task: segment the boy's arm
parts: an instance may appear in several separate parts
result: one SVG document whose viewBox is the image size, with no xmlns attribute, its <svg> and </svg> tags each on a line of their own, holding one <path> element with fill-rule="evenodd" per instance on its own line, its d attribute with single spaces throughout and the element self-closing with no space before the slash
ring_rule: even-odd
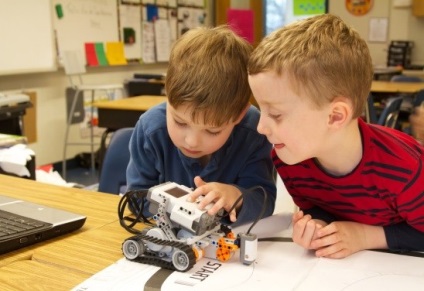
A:
<svg viewBox="0 0 424 291">
<path fill-rule="evenodd" d="M 367 225 L 354 222 L 335 221 L 334 217 L 332 215 L 317 207 L 309 209 L 308 209 L 303 212 L 309 214 L 315 219 L 320 219 L 325 221 L 331 225 L 318 232 L 318 234 L 324 237 L 334 234 L 338 236 L 343 236 L 347 238 L 352 234 L 351 242 L 356 242 L 357 245 L 350 249 L 349 254 L 353 251 L 351 250 L 357 248 L 356 252 L 363 249 L 389 249 L 393 251 L 405 252 L 408 251 L 424 251 L 424 233 L 417 230 L 404 222 L 397 224 L 383 227 Z M 321 248 L 329 242 L 316 241 L 311 247 L 315 249 Z M 325 251 L 320 251 L 316 254 L 322 256 Z M 359 242 L 361 238 L 366 238 L 365 242 Z M 359 238 L 354 234 L 359 234 Z M 362 247 L 358 245 L 358 244 L 364 245 Z"/>
<path fill-rule="evenodd" d="M 265 189 L 268 187 L 263 187 L 263 190 L 259 188 L 245 189 L 238 187 L 243 194 L 243 202 L 242 206 L 239 211 L 237 217 L 237 225 L 244 223 L 253 221 L 258 218 L 260 214 L 263 206 L 265 210 L 261 218 L 269 216 L 273 214 L 275 206 L 276 195 L 276 191 L 271 188 Z M 267 200 L 265 202 L 265 195 L 267 196 Z M 267 192 L 264 195 L 264 189 Z"/>
<path fill-rule="evenodd" d="M 315 207 L 304 210 L 304 214 L 309 214 L 315 220 L 321 220 L 327 223 L 328 225 L 316 230 L 315 239 L 309 247 L 316 250 L 316 256 L 325 256 L 331 258 L 338 258 L 345 257 L 360 250 L 378 248 L 383 249 L 387 249 L 386 237 L 385 239 L 383 228 L 379 226 L 374 226 L 362 224 L 357 222 L 343 221 L 337 221 L 336 217 L 319 207 Z"/>
<path fill-rule="evenodd" d="M 388 246 L 390 250 L 399 251 L 401 252 L 406 251 L 424 251 L 424 232 L 421 232 L 404 222 L 397 224 L 384 227 L 384 230 Z"/>
<path fill-rule="evenodd" d="M 319 257 L 336 258 L 343 258 L 362 250 L 373 249 L 387 249 L 387 245 L 383 227 L 379 226 L 370 225 L 349 221 L 335 221 L 326 226 L 323 227 L 316 230 L 316 239 L 311 242 L 311 248 L 316 250 L 315 254 Z"/>
<path fill-rule="evenodd" d="M 395 202 L 397 212 L 405 221 L 384 227 L 384 231 L 389 249 L 395 251 L 424 251 L 424 198 L 423 194 L 424 174 L 422 170 L 424 162 L 424 153 L 421 152 L 418 162 L 415 166 L 410 166 L 410 169 L 415 169 L 408 180 L 408 184 L 404 187 L 403 191 L 398 194 Z"/>
<path fill-rule="evenodd" d="M 159 183 L 158 178 L 159 176 L 155 167 L 156 163 L 155 156 L 152 151 L 149 151 L 149 146 L 145 145 L 146 137 L 142 129 L 141 122 L 140 120 L 136 125 L 131 139 L 129 144 L 130 154 L 130 160 L 126 171 L 127 187 L 127 191 L 132 190 L 140 190 L 147 189 L 158 184 Z M 132 212 L 137 215 L 142 204 L 141 199 L 138 199 L 129 201 L 129 207 Z M 149 203 L 145 198 L 144 202 L 143 215 L 148 218 L 152 214 L 148 211 Z"/>
<path fill-rule="evenodd" d="M 153 145 L 150 144 L 150 140 L 146 138 L 142 128 L 141 119 L 135 126 L 134 132 L 129 145 L 130 155 L 130 160 L 126 171 L 127 185 L 127 190 L 132 190 L 147 189 L 158 184 L 158 173 L 155 167 L 156 163 L 156 157 L 153 151 L 149 150 Z"/>
<path fill-rule="evenodd" d="M 274 167 L 271 156 L 272 144 L 271 146 L 265 137 L 262 144 L 258 144 L 254 152 L 251 156 L 246 165 L 235 186 L 243 193 L 243 203 L 237 215 L 237 224 L 240 224 L 253 221 L 258 217 L 261 212 L 263 205 L 265 208 L 262 218 L 272 215 L 275 209 L 276 193 L 276 186 L 274 174 Z M 264 200 L 266 195 L 267 201 L 265 202 Z"/>
<path fill-rule="evenodd" d="M 236 179 L 230 183 L 225 185 L 234 187 L 235 192 L 240 192 L 243 194 L 241 207 L 237 209 L 237 220 L 234 225 L 238 225 L 253 221 L 261 214 L 262 206 L 266 207 L 262 217 L 271 216 L 274 210 L 276 197 L 276 187 L 273 175 L 273 166 L 271 158 L 271 146 L 263 136 L 260 142 L 253 142 L 248 145 L 253 147 L 247 152 L 248 156 L 243 163 L 241 169 L 237 174 Z M 191 199 L 196 200 L 200 195 L 204 195 L 209 199 L 203 199 L 203 202 L 210 202 L 207 191 L 211 191 L 203 187 L 196 189 L 191 195 Z M 219 198 L 226 200 L 220 205 L 233 205 L 240 194 L 235 195 L 231 198 L 223 193 L 221 193 Z M 227 224 L 231 223 L 229 217 L 225 217 L 222 222 Z M 210 182 L 206 184 L 223 184 Z M 264 201 L 265 195 L 267 196 L 267 201 Z M 219 187 L 222 189 L 225 187 Z"/>
</svg>

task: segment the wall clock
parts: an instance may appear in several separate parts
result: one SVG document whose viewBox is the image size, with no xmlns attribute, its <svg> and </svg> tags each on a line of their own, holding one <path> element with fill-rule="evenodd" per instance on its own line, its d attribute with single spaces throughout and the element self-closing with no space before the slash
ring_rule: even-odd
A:
<svg viewBox="0 0 424 291">
<path fill-rule="evenodd" d="M 367 14 L 370 10 L 372 8 L 373 0 L 346 0 L 345 2 L 346 8 L 350 13 L 356 16 L 361 16 Z"/>
</svg>

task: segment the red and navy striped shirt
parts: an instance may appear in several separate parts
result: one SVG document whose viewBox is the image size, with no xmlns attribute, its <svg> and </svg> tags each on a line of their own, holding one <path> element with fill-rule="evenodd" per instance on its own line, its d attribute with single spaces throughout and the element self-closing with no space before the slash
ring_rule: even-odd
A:
<svg viewBox="0 0 424 291">
<path fill-rule="evenodd" d="M 332 215 L 337 220 L 353 221 L 369 225 L 388 226 L 404 222 L 420 232 L 424 232 L 424 197 L 423 148 L 415 139 L 397 130 L 375 125 L 370 125 L 359 119 L 359 127 L 361 132 L 363 145 L 363 156 L 361 162 L 349 174 L 342 176 L 334 176 L 325 172 L 313 158 L 294 165 L 284 164 L 277 156 L 274 149 L 272 152 L 274 164 L 288 191 L 293 198 L 296 205 L 305 210 L 317 207 Z"/>
</svg>

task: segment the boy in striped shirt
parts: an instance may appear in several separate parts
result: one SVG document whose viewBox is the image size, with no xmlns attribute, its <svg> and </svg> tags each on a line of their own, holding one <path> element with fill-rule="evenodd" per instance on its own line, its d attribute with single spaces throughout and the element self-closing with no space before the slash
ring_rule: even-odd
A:
<svg viewBox="0 0 424 291">
<path fill-rule="evenodd" d="M 249 83 L 261 110 L 261 116 L 257 130 L 266 136 L 273 145 L 273 162 L 289 193 L 300 210 L 293 215 L 293 239 L 297 244 L 314 251 L 317 257 L 342 258 L 364 249 L 388 249 L 398 251 L 424 250 L 424 198 L 423 147 L 413 138 L 397 130 L 365 123 L 361 118 L 373 78 L 373 65 L 366 42 L 337 16 L 326 14 L 300 21 L 277 30 L 264 39 L 254 51 L 249 61 Z"/>
</svg>

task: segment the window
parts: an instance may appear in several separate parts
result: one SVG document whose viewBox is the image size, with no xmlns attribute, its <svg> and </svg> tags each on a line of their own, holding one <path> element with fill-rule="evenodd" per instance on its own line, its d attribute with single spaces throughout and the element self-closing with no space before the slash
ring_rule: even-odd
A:
<svg viewBox="0 0 424 291">
<path fill-rule="evenodd" d="M 264 12 L 265 14 L 265 35 L 267 35 L 278 28 L 282 27 L 297 20 L 303 19 L 311 16 L 326 13 L 328 12 L 328 0 L 264 0 L 265 6 Z"/>
</svg>

